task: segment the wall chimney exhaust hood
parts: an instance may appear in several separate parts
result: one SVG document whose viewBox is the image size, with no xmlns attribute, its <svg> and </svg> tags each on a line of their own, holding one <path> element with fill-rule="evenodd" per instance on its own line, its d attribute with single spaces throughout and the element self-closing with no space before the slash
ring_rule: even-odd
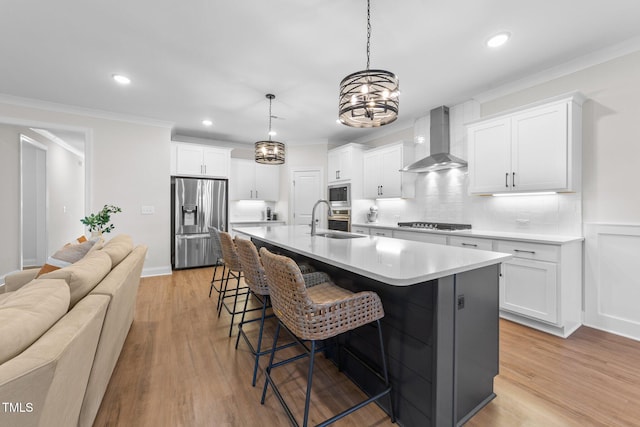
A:
<svg viewBox="0 0 640 427">
<path fill-rule="evenodd" d="M 450 149 L 449 108 L 444 105 L 430 111 L 430 155 L 400 169 L 401 172 L 409 172 L 420 173 L 447 169 L 467 167 L 467 162 L 449 153 Z"/>
</svg>

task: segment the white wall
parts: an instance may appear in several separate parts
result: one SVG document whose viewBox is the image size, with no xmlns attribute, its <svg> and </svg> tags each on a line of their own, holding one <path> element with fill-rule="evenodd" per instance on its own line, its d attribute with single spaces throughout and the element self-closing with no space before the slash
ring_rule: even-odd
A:
<svg viewBox="0 0 640 427">
<path fill-rule="evenodd" d="M 90 136 L 87 154 L 87 165 L 90 171 L 89 180 L 91 199 L 88 203 L 92 213 L 100 210 L 104 204 L 119 205 L 124 211 L 113 217 L 114 233 L 126 233 L 132 236 L 135 243 L 148 245 L 149 249 L 143 275 L 170 274 L 170 190 L 169 157 L 170 128 L 163 124 L 148 123 L 111 119 L 106 114 L 101 115 L 72 111 L 68 112 L 54 107 L 15 105 L 0 102 L 0 116 L 6 122 L 14 121 L 21 124 L 32 123 L 41 127 L 87 129 Z M 18 268 L 18 260 L 13 253 L 18 244 L 18 214 L 1 209 L 0 222 L 7 236 L 0 250 L 0 271 L 12 271 Z M 1 140 L 0 171 L 3 182 L 13 182 L 15 173 L 14 159 L 17 154 L 17 147 L 8 147 Z M 19 203 L 18 188 L 7 185 L 2 187 L 2 199 L 10 203 Z M 141 215 L 140 210 L 142 205 L 155 206 L 155 215 Z"/>
</svg>

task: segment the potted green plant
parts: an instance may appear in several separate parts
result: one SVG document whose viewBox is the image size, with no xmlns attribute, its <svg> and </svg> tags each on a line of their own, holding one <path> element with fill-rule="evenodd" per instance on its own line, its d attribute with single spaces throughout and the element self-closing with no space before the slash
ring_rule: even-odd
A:
<svg viewBox="0 0 640 427">
<path fill-rule="evenodd" d="M 111 232 L 116 227 L 110 223 L 111 215 L 123 211 L 119 207 L 111 205 L 104 205 L 101 211 L 89 215 L 80 220 L 83 224 L 89 228 L 89 230 L 93 236 Z"/>
</svg>

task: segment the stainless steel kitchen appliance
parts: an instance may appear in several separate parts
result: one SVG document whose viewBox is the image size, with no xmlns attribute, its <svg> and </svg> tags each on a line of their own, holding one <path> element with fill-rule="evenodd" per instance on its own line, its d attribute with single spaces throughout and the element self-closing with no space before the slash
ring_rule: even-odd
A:
<svg viewBox="0 0 640 427">
<path fill-rule="evenodd" d="M 333 230 L 349 232 L 351 231 L 351 223 L 350 219 L 351 217 L 349 209 L 332 209 L 331 212 L 332 213 L 330 217 L 328 217 L 328 229 Z"/>
<path fill-rule="evenodd" d="M 228 205 L 227 180 L 191 178 L 171 177 L 172 219 L 171 233 L 172 241 L 172 267 L 178 269 L 215 265 L 216 261 L 208 228 L 210 225 L 222 231 L 227 231 Z"/>
<path fill-rule="evenodd" d="M 348 184 L 339 184 L 329 185 L 328 189 L 329 197 L 329 201 L 332 207 L 339 208 L 349 208 L 351 205 L 351 185 L 347 183 Z"/>
<path fill-rule="evenodd" d="M 398 222 L 398 227 L 408 227 L 413 228 L 434 230 L 443 231 L 447 231 L 466 230 L 471 229 L 471 224 L 466 224 L 444 223 L 432 222 L 415 221 L 411 222 Z"/>
</svg>

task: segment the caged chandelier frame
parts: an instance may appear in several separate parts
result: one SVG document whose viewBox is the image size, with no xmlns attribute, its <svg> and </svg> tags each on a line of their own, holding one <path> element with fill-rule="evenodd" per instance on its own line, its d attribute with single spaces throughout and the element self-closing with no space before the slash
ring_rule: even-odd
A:
<svg viewBox="0 0 640 427">
<path fill-rule="evenodd" d="M 277 141 L 272 141 L 271 137 L 272 135 L 272 128 L 271 124 L 272 118 L 272 101 L 276 96 L 272 94 L 265 94 L 266 98 L 269 99 L 269 139 L 256 142 L 255 145 L 255 161 L 261 164 L 276 165 L 285 164 L 285 147 L 284 143 Z"/>
<path fill-rule="evenodd" d="M 367 0 L 367 62 L 366 69 L 348 75 L 340 82 L 339 109 L 339 121 L 347 126 L 363 128 L 379 127 L 393 122 L 397 119 L 399 107 L 399 79 L 394 73 L 379 69 L 370 69 L 370 42 L 371 34 L 370 11 L 370 0 Z"/>
</svg>

